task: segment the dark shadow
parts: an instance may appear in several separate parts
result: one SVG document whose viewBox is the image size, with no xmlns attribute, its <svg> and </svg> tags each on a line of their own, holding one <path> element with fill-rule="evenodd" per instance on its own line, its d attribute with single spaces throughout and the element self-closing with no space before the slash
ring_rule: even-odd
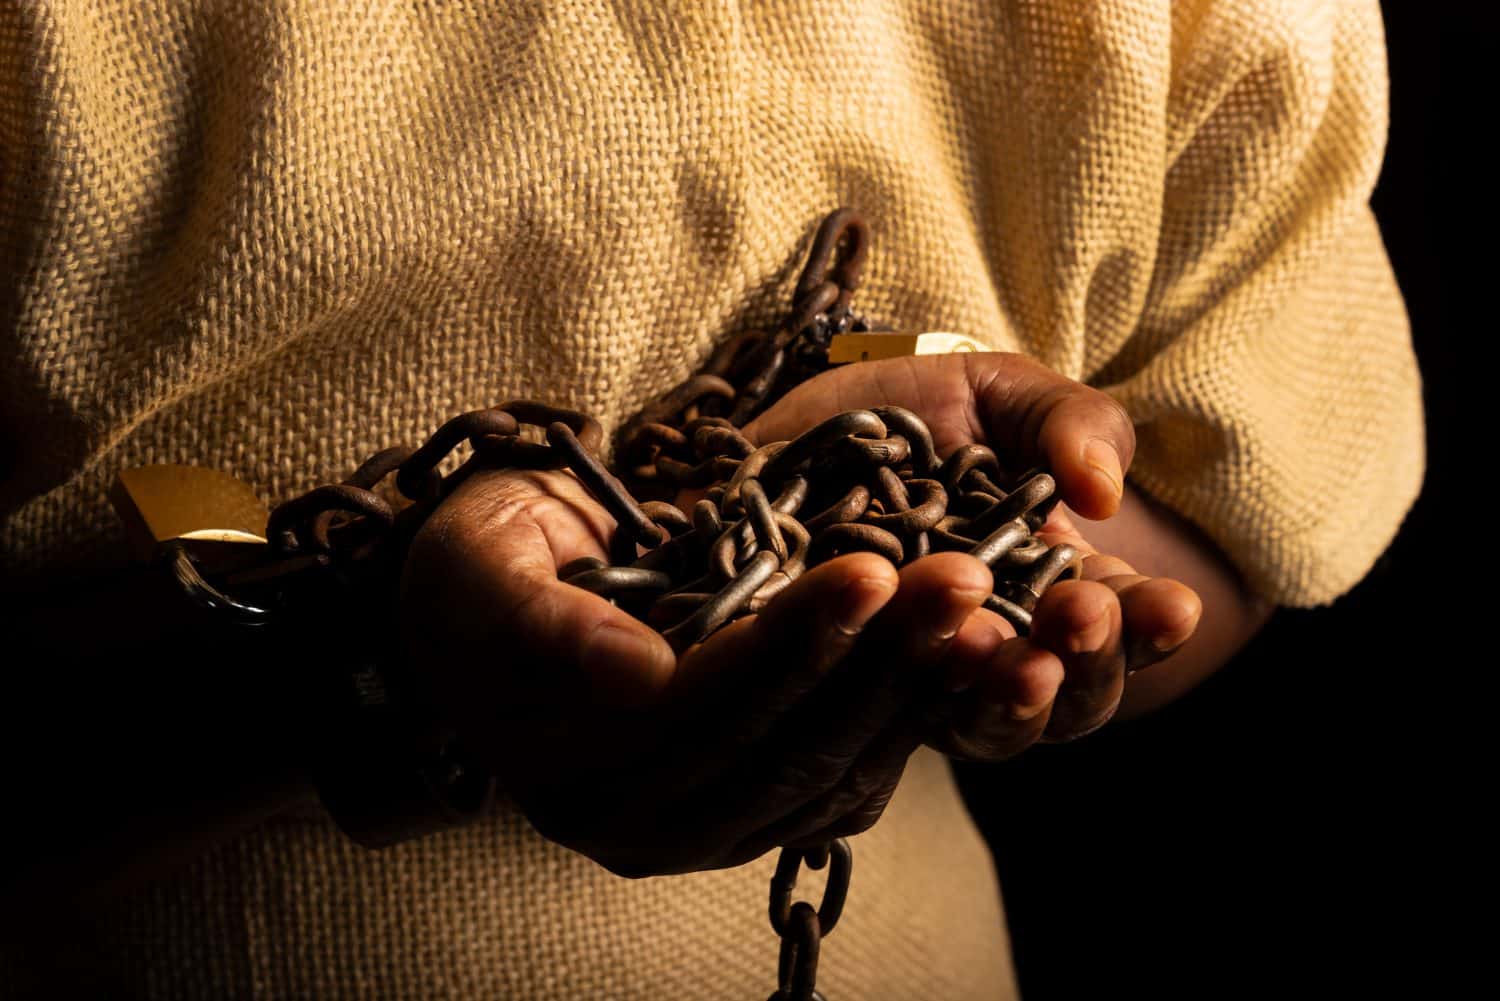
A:
<svg viewBox="0 0 1500 1001">
<path fill-rule="evenodd" d="M 1459 19 L 1480 17 L 1410 4 L 1386 6 L 1392 85 L 1392 125 L 1388 157 L 1373 201 L 1409 308 L 1428 407 L 1429 472 L 1424 491 L 1394 544 L 1363 583 L 1329 609 L 1282 612 L 1238 659 L 1188 698 L 1151 718 L 1102 731 L 1076 744 L 1038 748 L 1003 766 L 957 765 L 960 782 L 994 851 L 1005 895 L 1023 998 L 1034 1001 L 1104 997 L 1353 996 L 1366 984 L 1384 997 L 1395 968 L 1412 959 L 1411 931 L 1429 918 L 1413 901 L 1429 874 L 1417 835 L 1430 824 L 1428 776 L 1416 755 L 1452 697 L 1451 679 L 1465 662 L 1432 645 L 1434 621 L 1448 605 L 1432 588 L 1434 542 L 1454 534 L 1458 448 L 1455 317 L 1446 317 L 1441 272 L 1458 255 L 1435 239 L 1436 194 L 1457 134 L 1436 129 L 1440 84 L 1439 17 L 1470 38 L 1481 37 Z"/>
</svg>

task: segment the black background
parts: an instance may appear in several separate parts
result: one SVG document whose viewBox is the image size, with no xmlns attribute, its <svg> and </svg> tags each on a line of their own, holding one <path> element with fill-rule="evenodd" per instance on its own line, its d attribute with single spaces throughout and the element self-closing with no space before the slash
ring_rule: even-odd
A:
<svg viewBox="0 0 1500 1001">
<path fill-rule="evenodd" d="M 1428 474 L 1424 490 L 1394 543 L 1362 585 L 1328 609 L 1281 612 L 1241 656 L 1191 695 L 1145 720 L 1118 724 L 1072 745 L 1040 747 L 1000 766 L 959 765 L 960 782 L 997 858 L 1023 998 L 1305 996 L 1391 995 L 1413 974 L 1417 996 L 1437 996 L 1419 959 L 1425 929 L 1444 918 L 1431 889 L 1450 845 L 1436 772 L 1453 764 L 1429 752 L 1460 702 L 1481 697 L 1462 682 L 1475 673 L 1466 633 L 1479 623 L 1447 596 L 1442 581 L 1466 562 L 1452 546 L 1481 542 L 1457 511 L 1457 459 L 1465 435 L 1458 422 L 1456 332 L 1494 328 L 1445 295 L 1445 286 L 1483 288 L 1477 270 L 1488 265 L 1457 237 L 1443 242 L 1438 235 L 1477 227 L 1488 206 L 1480 149 L 1493 121 L 1475 84 L 1493 59 L 1493 15 L 1401 0 L 1385 4 L 1392 89 L 1390 147 L 1373 203 L 1410 313 L 1427 404 Z M 1475 117 L 1449 129 L 1444 102 L 1475 101 Z"/>
</svg>

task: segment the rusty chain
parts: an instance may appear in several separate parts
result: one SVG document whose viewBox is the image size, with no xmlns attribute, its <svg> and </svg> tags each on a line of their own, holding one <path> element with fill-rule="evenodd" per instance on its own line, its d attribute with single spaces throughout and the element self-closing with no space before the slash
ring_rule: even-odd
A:
<svg viewBox="0 0 1500 1001">
<path fill-rule="evenodd" d="M 840 838 L 808 849 L 783 848 L 770 884 L 769 918 L 773 929 L 782 939 L 778 962 L 778 987 L 767 1000 L 824 1001 L 824 996 L 815 989 L 816 969 L 821 940 L 832 931 L 842 912 L 846 900 L 852 868 L 852 851 L 846 839 Z M 830 868 L 821 903 L 816 909 L 807 901 L 791 901 L 798 873 L 803 863 L 815 870 Z"/>
<path fill-rule="evenodd" d="M 996 587 L 985 603 L 1026 635 L 1037 600 L 1049 585 L 1077 568 L 1081 556 L 1069 545 L 1048 546 L 1034 535 L 1057 500 L 1056 484 L 1042 469 L 1008 477 L 992 449 L 969 444 L 940 460 L 926 425 L 915 413 L 892 406 L 838 413 L 790 441 L 755 444 L 739 429 L 795 385 L 827 368 L 828 343 L 835 334 L 872 329 L 850 306 L 868 250 L 868 229 L 856 213 L 843 208 L 822 222 L 784 322 L 775 330 L 744 333 L 718 346 L 700 371 L 647 404 L 615 435 L 615 472 L 599 461 L 602 426 L 588 414 L 518 400 L 454 417 L 418 448 L 381 450 L 340 483 L 316 488 L 274 509 L 266 531 L 279 561 L 271 570 L 224 583 L 244 588 L 273 587 L 285 576 L 374 562 L 396 567 L 420 524 L 464 479 L 479 469 L 568 469 L 617 522 L 607 560 L 586 557 L 559 568 L 559 579 L 602 596 L 661 631 L 676 651 L 684 651 L 734 619 L 757 611 L 804 572 L 839 555 L 859 551 L 876 552 L 899 566 L 934 551 L 967 551 L 992 569 Z M 811 849 L 783 849 L 771 886 L 771 924 L 782 943 L 775 1001 L 809 1001 L 823 997 L 814 988 L 819 943 L 839 919 L 853 861 L 847 841 L 838 839 Z M 819 869 L 833 860 L 821 907 L 790 900 L 800 864 Z M 221 610 L 236 603 L 178 558 L 175 569 L 188 593 Z M 669 499 L 685 487 L 707 490 L 689 511 L 679 510 Z M 439 465 L 467 444 L 470 454 L 453 472 L 440 476 Z M 391 478 L 405 505 L 390 504 L 376 489 Z"/>
</svg>

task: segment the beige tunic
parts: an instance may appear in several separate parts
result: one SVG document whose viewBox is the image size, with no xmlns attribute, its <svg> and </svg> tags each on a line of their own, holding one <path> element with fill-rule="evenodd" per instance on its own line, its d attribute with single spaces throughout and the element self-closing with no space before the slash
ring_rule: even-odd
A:
<svg viewBox="0 0 1500 1001">
<path fill-rule="evenodd" d="M 897 328 L 961 330 L 1113 392 L 1135 417 L 1140 446 L 1131 481 L 1203 528 L 1261 593 L 1284 604 L 1322 604 L 1354 585 L 1389 540 L 1421 483 L 1420 389 L 1401 303 L 1367 204 L 1384 140 L 1386 80 L 1375 0 L 1053 0 L 704 3 L 143 0 L 127 4 L 24 0 L 0 4 L 0 560 L 6 588 L 123 558 L 104 489 L 119 467 L 172 460 L 229 469 L 274 501 L 341 474 L 378 446 L 418 438 L 454 412 L 527 395 L 585 408 L 611 424 L 694 368 L 719 338 L 780 316 L 814 224 L 837 204 L 858 206 L 872 222 L 875 250 L 860 307 Z M 511 813 L 487 826 L 373 855 L 346 846 L 319 817 L 279 819 L 100 920 L 98 943 L 126 987 L 161 997 L 525 997 L 764 996 L 775 951 L 762 915 L 769 858 L 737 871 L 630 883 L 539 839 Z M 924 751 L 878 828 L 861 837 L 849 913 L 825 951 L 823 983 L 833 998 L 1003 998 L 1011 992 L 992 871 L 942 762 Z"/>
</svg>

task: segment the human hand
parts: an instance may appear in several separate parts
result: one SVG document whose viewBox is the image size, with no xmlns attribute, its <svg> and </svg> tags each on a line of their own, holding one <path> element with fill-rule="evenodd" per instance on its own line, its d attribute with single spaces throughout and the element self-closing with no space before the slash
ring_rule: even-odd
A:
<svg viewBox="0 0 1500 1001">
<path fill-rule="evenodd" d="M 921 735 L 906 710 L 921 683 L 934 676 L 949 641 L 988 593 L 991 578 L 981 563 L 960 554 L 943 554 L 899 570 L 872 553 L 854 553 L 804 573 L 757 614 L 733 622 L 678 657 L 661 635 L 597 595 L 558 581 L 557 568 L 583 556 L 603 557 L 613 520 L 567 472 L 495 471 L 474 473 L 429 518 L 411 546 L 404 572 L 402 601 L 408 647 L 467 745 L 497 772 L 503 787 L 542 834 L 587 855 L 620 875 L 637 876 L 737 866 L 783 844 L 805 845 L 866 830 L 879 817 Z"/>
<path fill-rule="evenodd" d="M 1123 560 L 1096 552 L 1060 504 L 1040 534 L 1049 543 L 1069 542 L 1084 554 L 1081 579 L 1053 584 L 1036 607 L 1030 636 L 1018 639 L 1012 626 L 993 612 L 977 608 L 954 636 L 941 668 L 945 687 L 964 691 L 931 700 L 917 710 L 933 722 L 927 742 L 955 756 L 994 761 L 1016 754 L 1038 740 L 1069 740 L 1105 724 L 1119 707 L 1127 674 L 1167 658 L 1193 634 L 1202 610 L 1197 594 L 1174 579 L 1143 576 Z M 785 439 L 837 412 L 892 404 L 913 410 L 928 423 L 940 457 L 971 441 L 991 446 L 1013 470 L 1043 464 L 1052 472 L 1066 507 L 1092 520 L 1108 518 L 1118 510 L 1135 438 L 1128 415 L 1109 397 L 1017 354 L 989 353 L 900 358 L 836 368 L 796 388 L 745 430 L 757 442 Z"/>
</svg>

